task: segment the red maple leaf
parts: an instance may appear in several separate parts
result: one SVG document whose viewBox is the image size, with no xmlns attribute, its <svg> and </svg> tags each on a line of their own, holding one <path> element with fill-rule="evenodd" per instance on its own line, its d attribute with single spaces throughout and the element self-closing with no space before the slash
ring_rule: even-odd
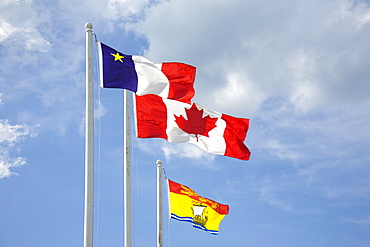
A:
<svg viewBox="0 0 370 247">
<path fill-rule="evenodd" d="M 208 137 L 208 132 L 217 126 L 215 124 L 218 118 L 213 118 L 208 115 L 203 118 L 203 109 L 199 110 L 198 109 L 195 104 L 192 104 L 191 108 L 189 109 L 185 109 L 187 116 L 187 120 L 182 116 L 179 117 L 175 115 L 175 122 L 178 124 L 179 128 L 189 134 L 194 134 L 196 137 L 198 142 L 198 135 L 202 135 Z"/>
</svg>

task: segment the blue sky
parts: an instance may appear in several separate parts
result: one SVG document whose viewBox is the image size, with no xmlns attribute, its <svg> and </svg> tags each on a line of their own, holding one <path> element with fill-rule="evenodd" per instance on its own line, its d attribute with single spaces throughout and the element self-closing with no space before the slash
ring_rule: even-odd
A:
<svg viewBox="0 0 370 247">
<path fill-rule="evenodd" d="M 370 6 L 368 1 L 331 0 L 323 1 L 286 0 L 267 4 L 254 0 L 176 0 L 160 1 L 134 0 L 53 0 L 2 0 L 0 7 L 0 247 L 83 246 L 85 66 L 85 22 L 92 22 L 98 39 L 124 53 L 142 55 L 155 62 L 180 61 L 197 67 L 194 101 L 219 112 L 252 119 L 246 142 L 252 153 L 249 162 L 209 154 L 190 144 L 174 144 L 158 139 L 132 139 L 134 246 L 156 246 L 156 212 L 156 160 L 161 158 L 169 178 L 192 188 L 201 195 L 230 206 L 230 212 L 221 223 L 219 236 L 213 236 L 186 223 L 165 219 L 165 244 L 175 246 L 370 246 L 370 63 L 368 38 L 370 34 Z M 95 71 L 96 147 L 96 180 L 94 246 L 123 246 L 123 172 L 122 163 L 123 91 L 111 89 L 98 89 L 98 75 Z"/>
</svg>

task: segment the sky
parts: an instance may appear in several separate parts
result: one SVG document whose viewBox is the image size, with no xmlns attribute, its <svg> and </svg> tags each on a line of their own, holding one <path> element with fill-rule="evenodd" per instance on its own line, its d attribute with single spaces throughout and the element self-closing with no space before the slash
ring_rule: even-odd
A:
<svg viewBox="0 0 370 247">
<path fill-rule="evenodd" d="M 210 154 L 191 144 L 173 144 L 161 139 L 137 139 L 132 129 L 133 246 L 156 246 L 156 160 L 161 159 L 168 178 L 191 188 L 200 195 L 230 206 L 230 212 L 221 223 L 219 236 L 213 236 L 186 223 L 164 218 L 164 246 L 244 246 L 258 247 L 271 246 L 357 246 L 370 246 L 370 42 L 370 2 L 365 0 L 292 0 L 265 2 L 254 0 L 79 0 L 0 0 L 0 247 L 83 246 L 85 119 L 85 22 L 91 22 L 98 40 L 126 54 L 142 55 L 154 62 L 180 61 L 197 67 L 194 101 L 221 113 L 250 119 L 250 126 L 245 143 L 251 151 L 250 161 Z M 94 59 L 95 107 L 95 187 L 94 246 L 123 246 L 123 91 L 119 89 L 98 89 L 98 61 Z M 164 207 L 164 215 L 168 215 L 168 208 Z"/>
</svg>

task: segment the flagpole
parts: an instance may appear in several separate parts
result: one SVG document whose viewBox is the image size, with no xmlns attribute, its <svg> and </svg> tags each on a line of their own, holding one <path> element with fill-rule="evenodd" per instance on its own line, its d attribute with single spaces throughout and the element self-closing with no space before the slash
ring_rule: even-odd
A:
<svg viewBox="0 0 370 247">
<path fill-rule="evenodd" d="M 163 245 L 163 228 L 162 204 L 162 162 L 161 160 L 157 160 L 156 162 L 157 166 L 157 247 L 162 247 Z"/>
<path fill-rule="evenodd" d="M 124 149 L 124 247 L 132 247 L 132 210 L 131 189 L 131 175 L 130 152 L 130 90 L 124 90 Z"/>
<path fill-rule="evenodd" d="M 93 26 L 92 23 L 87 22 L 85 25 L 86 33 L 86 125 L 85 142 L 86 140 L 85 149 L 85 190 L 84 213 L 84 247 L 93 247 L 93 218 L 94 196 L 94 96 L 93 77 L 92 54 L 92 30 Z"/>
</svg>

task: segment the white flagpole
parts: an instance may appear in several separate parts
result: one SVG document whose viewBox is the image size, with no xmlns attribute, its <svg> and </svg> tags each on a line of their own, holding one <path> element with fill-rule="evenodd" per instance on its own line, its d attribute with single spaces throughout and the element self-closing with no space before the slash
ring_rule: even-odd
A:
<svg viewBox="0 0 370 247">
<path fill-rule="evenodd" d="M 163 245 L 163 228 L 162 204 L 162 162 L 161 160 L 157 160 L 156 162 L 157 166 L 157 247 L 162 247 Z"/>
<path fill-rule="evenodd" d="M 86 134 L 85 138 L 86 142 L 85 147 L 85 189 L 84 222 L 84 247 L 93 247 L 93 218 L 94 196 L 94 97 L 92 55 L 92 31 L 93 25 L 89 22 L 85 24 L 86 34 Z"/>
<path fill-rule="evenodd" d="M 124 247 L 132 247 L 132 210 L 131 189 L 131 176 L 130 153 L 130 92 L 127 90 L 125 90 L 124 95 L 124 154 Z"/>
</svg>

